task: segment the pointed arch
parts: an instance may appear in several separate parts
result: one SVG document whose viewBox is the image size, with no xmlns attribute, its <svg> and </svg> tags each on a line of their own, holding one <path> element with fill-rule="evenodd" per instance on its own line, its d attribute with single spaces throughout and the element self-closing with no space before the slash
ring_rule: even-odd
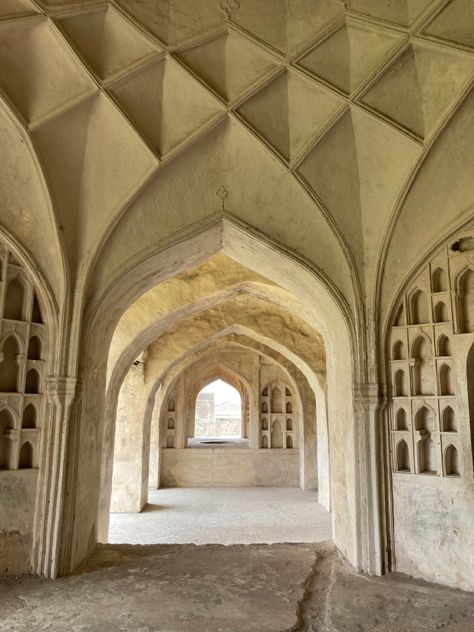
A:
<svg viewBox="0 0 474 632">
<path fill-rule="evenodd" d="M 404 369 L 398 369 L 395 374 L 394 381 L 394 393 L 395 397 L 399 397 L 408 396 L 408 392 L 407 379 Z"/>
<path fill-rule="evenodd" d="M 392 359 L 395 360 L 399 360 L 406 359 L 406 352 L 404 343 L 400 340 L 398 340 L 393 344 L 392 351 Z"/>
<path fill-rule="evenodd" d="M 26 375 L 25 386 L 25 393 L 30 394 L 40 394 L 40 373 L 35 369 L 33 368 L 28 371 Z"/>
<path fill-rule="evenodd" d="M 272 423 L 271 440 L 271 449 L 278 449 L 283 448 L 283 434 L 280 421 L 277 420 Z"/>
<path fill-rule="evenodd" d="M 474 270 L 470 268 L 466 268 L 458 277 L 457 282 L 457 287 L 459 303 L 459 330 L 463 333 L 469 333 L 474 332 Z"/>
<path fill-rule="evenodd" d="M 9 469 L 12 467 L 11 460 L 11 454 L 12 442 L 7 437 L 7 431 L 15 429 L 15 418 L 13 412 L 8 408 L 3 408 L 0 412 L 0 469 Z"/>
<path fill-rule="evenodd" d="M 27 429 L 33 429 L 37 427 L 37 409 L 33 403 L 29 403 L 25 408 L 23 412 L 22 421 L 22 428 Z"/>
<path fill-rule="evenodd" d="M 437 418 L 435 413 L 433 409 L 424 405 L 417 410 L 415 417 L 415 430 L 420 431 L 433 432 L 437 430 Z"/>
<path fill-rule="evenodd" d="M 438 356 L 444 357 L 448 357 L 452 355 L 451 348 L 451 341 L 449 337 L 445 334 L 441 334 L 438 339 L 437 346 Z"/>
<path fill-rule="evenodd" d="M 16 335 L 9 335 L 4 341 L 1 348 L 1 352 L 4 358 L 0 361 L 0 392 L 6 393 L 19 392 L 18 375 L 19 377 L 19 365 L 17 359 L 20 353 L 20 342 Z"/>
<path fill-rule="evenodd" d="M 427 436 L 418 442 L 418 458 L 419 472 L 426 474 L 437 474 L 438 471 L 437 452 L 436 446 L 431 436 Z"/>
<path fill-rule="evenodd" d="M 439 381 L 440 395 L 454 395 L 454 387 L 452 375 L 452 369 L 450 365 L 446 364 L 442 364 L 439 371 Z"/>
<path fill-rule="evenodd" d="M 432 274 L 432 291 L 434 293 L 447 291 L 448 287 L 447 276 L 445 269 L 441 267 L 437 267 Z"/>
<path fill-rule="evenodd" d="M 435 306 L 434 311 L 434 322 L 438 323 L 449 322 L 450 318 L 449 319 L 448 309 L 446 303 L 442 301 L 438 301 Z"/>
<path fill-rule="evenodd" d="M 28 359 L 35 360 L 42 360 L 42 344 L 41 340 L 39 336 L 34 335 L 30 339 L 28 345 L 27 355 Z"/>
<path fill-rule="evenodd" d="M 460 469 L 459 456 L 457 448 L 451 443 L 446 449 L 444 454 L 445 468 L 445 474 L 448 476 L 453 476 L 460 477 Z"/>
<path fill-rule="evenodd" d="M 26 441 L 20 448 L 18 465 L 19 469 L 29 469 L 34 467 L 34 462 L 33 447 L 30 442 Z"/>
<path fill-rule="evenodd" d="M 442 413 L 442 428 L 443 432 L 457 432 L 458 430 L 457 422 L 455 413 L 452 407 L 448 405 L 444 409 Z"/>
<path fill-rule="evenodd" d="M 26 298 L 26 288 L 25 281 L 18 276 L 9 281 L 6 292 L 3 318 L 12 320 L 21 321 L 25 320 Z"/>
<path fill-rule="evenodd" d="M 428 303 L 427 297 L 424 291 L 420 289 L 416 289 L 412 294 L 409 300 L 410 310 L 410 324 L 426 324 L 430 322 Z"/>
<path fill-rule="evenodd" d="M 397 410 L 396 415 L 396 421 L 395 426 L 396 430 L 408 430 L 408 420 L 406 412 L 404 408 L 402 407 L 401 407 Z"/>
<path fill-rule="evenodd" d="M 396 450 L 396 472 L 411 472 L 410 458 L 408 445 L 406 441 L 402 438 L 397 445 Z"/>
</svg>

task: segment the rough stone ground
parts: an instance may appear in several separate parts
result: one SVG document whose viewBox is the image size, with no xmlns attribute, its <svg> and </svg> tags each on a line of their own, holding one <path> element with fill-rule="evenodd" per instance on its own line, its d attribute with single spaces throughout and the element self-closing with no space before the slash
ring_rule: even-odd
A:
<svg viewBox="0 0 474 632">
<path fill-rule="evenodd" d="M 182 488 L 162 489 L 149 492 L 149 503 L 141 513 L 125 514 L 110 514 L 109 543 L 148 544 L 265 544 L 291 542 L 300 543 L 306 542 L 311 543 L 329 540 L 332 536 L 331 515 L 318 502 L 317 492 L 291 488 L 242 487 L 238 488 Z"/>
<path fill-rule="evenodd" d="M 115 632 L 132 630 L 136 632 L 421 632 L 472 632 L 474 628 L 474 595 L 393 575 L 377 579 L 358 575 L 340 558 L 331 543 L 315 544 L 237 545 L 233 546 L 157 545 L 152 546 L 100 545 L 86 565 L 73 576 L 52 582 L 33 577 L 7 578 L 0 585 L 0 632 Z"/>
</svg>

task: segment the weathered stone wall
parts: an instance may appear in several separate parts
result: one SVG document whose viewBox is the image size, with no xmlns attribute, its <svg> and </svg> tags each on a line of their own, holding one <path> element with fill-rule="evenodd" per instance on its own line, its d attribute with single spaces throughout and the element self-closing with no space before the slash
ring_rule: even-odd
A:
<svg viewBox="0 0 474 632">
<path fill-rule="evenodd" d="M 204 448 L 200 447 L 180 450 L 162 449 L 162 469 L 161 482 L 163 487 L 215 487 L 226 486 L 235 487 L 258 486 L 283 487 L 299 487 L 299 454 L 297 449 L 291 450 L 265 450 L 246 448 Z"/>
</svg>

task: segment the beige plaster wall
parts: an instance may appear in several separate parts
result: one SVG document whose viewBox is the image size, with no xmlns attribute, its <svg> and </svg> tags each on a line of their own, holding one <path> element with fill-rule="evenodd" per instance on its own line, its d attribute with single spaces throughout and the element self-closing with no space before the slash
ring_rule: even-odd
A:
<svg viewBox="0 0 474 632">
<path fill-rule="evenodd" d="M 276 450 L 268 449 L 264 450 L 247 448 L 195 448 L 175 450 L 162 448 L 162 472 L 161 481 L 163 487 L 216 487 L 220 486 L 243 487 L 248 486 L 299 487 L 299 453 L 297 449 Z"/>
</svg>

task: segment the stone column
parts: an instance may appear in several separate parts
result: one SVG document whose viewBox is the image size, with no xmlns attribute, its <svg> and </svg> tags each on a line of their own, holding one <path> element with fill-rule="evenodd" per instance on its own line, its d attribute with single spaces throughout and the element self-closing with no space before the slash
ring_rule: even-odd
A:
<svg viewBox="0 0 474 632">
<path fill-rule="evenodd" d="M 64 501 L 68 440 L 71 405 L 76 393 L 77 382 L 75 378 L 60 376 L 49 376 L 46 381 L 46 391 L 47 404 L 41 424 L 41 449 L 38 461 L 39 467 L 38 490 L 35 513 L 33 557 L 33 572 L 54 578 L 59 572 L 61 530 Z"/>
<path fill-rule="evenodd" d="M 383 475 L 384 447 L 383 412 L 384 402 L 384 386 L 374 383 L 369 384 L 359 384 L 354 391 L 354 398 L 356 409 L 356 418 L 359 424 L 359 465 L 360 483 L 359 487 L 361 512 L 359 530 L 359 558 L 362 567 L 372 574 L 379 575 L 383 572 L 385 555 L 384 520 L 384 482 Z"/>
<path fill-rule="evenodd" d="M 148 489 L 148 468 L 144 468 L 143 464 L 145 436 L 145 411 L 148 399 L 144 382 L 144 364 L 140 362 L 130 368 L 123 382 L 118 399 L 116 422 L 111 503 L 110 512 L 116 512 L 133 513 L 142 511 L 147 501 Z"/>
</svg>

